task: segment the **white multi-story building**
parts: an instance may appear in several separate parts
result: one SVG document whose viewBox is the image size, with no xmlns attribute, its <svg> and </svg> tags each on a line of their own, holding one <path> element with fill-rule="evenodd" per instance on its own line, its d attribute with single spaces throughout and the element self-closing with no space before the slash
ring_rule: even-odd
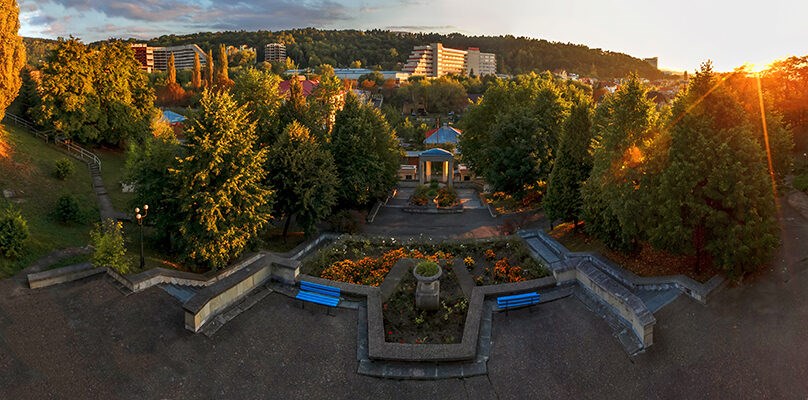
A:
<svg viewBox="0 0 808 400">
<path fill-rule="evenodd" d="M 496 74 L 496 56 L 491 53 L 481 53 L 478 48 L 470 48 L 466 50 L 453 49 L 444 47 L 441 43 L 434 43 L 429 45 L 415 46 L 408 59 L 403 71 L 411 74 L 432 77 L 437 77 L 449 74 L 468 74 L 483 75 Z"/>
<path fill-rule="evenodd" d="M 282 62 L 286 60 L 286 48 L 284 44 L 278 43 L 270 43 L 265 45 L 265 62 Z"/>
<path fill-rule="evenodd" d="M 191 45 L 164 47 L 157 47 L 153 48 L 154 64 L 154 69 L 166 72 L 168 60 L 171 54 L 174 54 L 175 62 L 175 69 L 179 70 L 186 69 L 192 69 L 194 65 L 194 55 L 198 53 L 202 67 L 206 65 L 207 56 L 196 44 Z"/>
</svg>

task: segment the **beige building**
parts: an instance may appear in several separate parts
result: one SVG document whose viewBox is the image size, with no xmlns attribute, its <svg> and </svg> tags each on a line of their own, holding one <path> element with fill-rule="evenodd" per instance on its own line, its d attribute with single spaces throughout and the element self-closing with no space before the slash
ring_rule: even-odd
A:
<svg viewBox="0 0 808 400">
<path fill-rule="evenodd" d="M 265 45 L 265 62 L 284 62 L 286 59 L 286 48 L 284 44 L 278 43 L 270 43 Z"/>
<path fill-rule="evenodd" d="M 466 50 L 447 48 L 440 43 L 434 43 L 429 45 L 415 46 L 408 59 L 402 71 L 410 74 L 431 77 L 437 77 L 449 74 L 464 74 L 487 75 L 496 73 L 496 56 L 491 53 L 481 53 L 478 48 L 470 48 Z"/>
<path fill-rule="evenodd" d="M 194 65 L 194 53 L 199 55 L 201 65 L 205 67 L 207 56 L 195 43 L 190 45 L 166 47 L 157 47 L 153 48 L 154 64 L 154 69 L 166 72 L 168 60 L 171 54 L 174 54 L 175 62 L 175 67 L 177 70 L 188 69 L 192 69 Z"/>
</svg>

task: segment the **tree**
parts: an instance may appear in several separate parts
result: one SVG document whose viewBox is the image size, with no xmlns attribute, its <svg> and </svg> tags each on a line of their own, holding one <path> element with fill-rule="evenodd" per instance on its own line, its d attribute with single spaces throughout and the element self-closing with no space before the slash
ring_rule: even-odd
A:
<svg viewBox="0 0 808 400">
<path fill-rule="evenodd" d="M 696 256 L 696 269 L 711 262 L 723 268 L 732 275 L 740 275 L 766 261 L 778 243 L 773 184 L 768 176 L 764 153 L 755 141 L 754 129 L 742 107 L 726 87 L 716 84 L 718 79 L 708 62 L 692 77 L 686 92 L 678 97 L 673 106 L 673 118 L 669 124 L 670 142 L 665 168 L 659 179 L 660 183 L 654 197 L 655 213 L 648 237 L 655 245 L 666 249 Z"/>
<path fill-rule="evenodd" d="M 194 55 L 194 64 L 192 72 L 191 87 L 197 90 L 201 88 L 202 84 L 202 78 L 201 65 L 199 56 L 196 52 Z"/>
<path fill-rule="evenodd" d="M 289 90 L 284 101 L 278 111 L 279 117 L 279 122 L 281 127 L 289 126 L 293 121 L 297 121 L 308 127 L 312 127 L 310 110 L 299 76 L 292 76 L 289 80 Z"/>
<path fill-rule="evenodd" d="M 582 201 L 580 189 L 584 181 L 588 178 L 592 168 L 592 156 L 589 151 L 592 135 L 591 130 L 592 106 L 587 97 L 581 97 L 572 107 L 569 115 L 565 120 L 559 145 L 558 154 L 551 172 L 546 196 L 543 201 L 544 210 L 551 221 L 558 219 L 565 221 L 573 221 L 575 226 L 582 216 Z"/>
<path fill-rule="evenodd" d="M 131 49 L 122 42 L 103 44 L 95 51 L 91 51 L 79 41 L 73 38 L 59 41 L 55 49 L 49 54 L 43 67 L 39 92 L 40 103 L 33 113 L 38 124 L 53 129 L 57 134 L 84 143 L 104 143 L 120 147 L 126 140 L 142 138 L 148 131 L 154 105 L 154 94 Z"/>
<path fill-rule="evenodd" d="M 34 119 L 36 110 L 40 105 L 40 99 L 38 91 L 38 87 L 40 84 L 40 72 L 35 70 L 27 64 L 21 71 L 21 80 L 22 82 L 19 93 L 20 101 L 20 105 L 22 116 L 29 118 Z"/>
<path fill-rule="evenodd" d="M 341 94 L 343 86 L 342 82 L 335 75 L 333 67 L 327 64 L 321 65 L 321 73 L 319 83 L 311 94 L 310 111 L 313 115 L 312 125 L 319 129 L 314 130 L 322 140 L 327 138 L 333 129 L 335 114 L 337 109 L 342 105 L 341 103 L 344 98 Z"/>
<path fill-rule="evenodd" d="M 517 81 L 496 83 L 487 90 L 482 102 L 469 110 L 461 123 L 465 128 L 459 144 L 463 151 L 464 160 L 475 172 L 484 177 L 498 191 L 504 191 L 520 195 L 542 181 L 546 182 L 551 170 L 562 122 L 569 106 L 566 97 L 570 91 L 565 89 L 564 83 L 554 80 L 551 75 L 530 75 L 518 77 Z"/>
<path fill-rule="evenodd" d="M 593 166 L 591 174 L 582 187 L 583 211 L 587 230 L 612 248 L 629 249 L 635 245 L 642 232 L 643 218 L 637 213 L 649 205 L 642 202 L 649 187 L 644 181 L 648 144 L 658 133 L 658 115 L 655 104 L 646 96 L 648 88 L 641 83 L 638 77 L 632 75 L 615 93 L 604 98 L 597 108 L 594 120 Z"/>
<path fill-rule="evenodd" d="M 167 71 L 168 75 L 165 87 L 161 91 L 160 96 L 160 100 L 162 104 L 180 105 L 187 96 L 185 90 L 177 82 L 176 76 L 175 59 L 173 52 L 169 57 L 167 64 Z"/>
<path fill-rule="evenodd" d="M 357 69 L 362 67 L 362 62 L 359 60 L 355 60 L 351 62 L 350 67 L 351 68 Z"/>
<path fill-rule="evenodd" d="M 286 217 L 283 236 L 286 237 L 292 216 L 296 216 L 296 221 L 308 235 L 312 234 L 316 223 L 327 216 L 336 202 L 336 189 L 338 182 L 334 161 L 331 155 L 309 131 L 306 127 L 295 121 L 286 127 L 276 144 L 271 147 L 267 163 L 268 177 L 268 185 L 275 190 L 275 215 Z"/>
<path fill-rule="evenodd" d="M 227 90 L 233 86 L 233 81 L 229 79 L 229 73 L 228 60 L 226 48 L 224 44 L 220 45 L 219 58 L 219 63 L 217 68 L 216 75 L 215 84 L 221 89 Z"/>
<path fill-rule="evenodd" d="M 206 58 L 205 76 L 206 88 L 213 88 L 214 82 L 214 62 L 212 50 L 209 49 Z"/>
<path fill-rule="evenodd" d="M 280 124 L 279 113 L 284 100 L 278 89 L 280 78 L 269 71 L 261 71 L 254 68 L 249 68 L 237 75 L 232 91 L 233 97 L 240 105 L 245 105 L 257 123 L 256 131 L 260 145 L 269 146 L 274 143 L 282 128 Z"/>
<path fill-rule="evenodd" d="M 94 250 L 92 258 L 92 262 L 95 267 L 105 267 L 110 268 L 121 274 L 126 274 L 131 272 L 131 266 L 126 258 L 126 250 L 122 230 L 122 223 L 107 218 L 103 223 L 98 225 L 90 234 Z"/>
<path fill-rule="evenodd" d="M 19 20 L 19 8 L 14 0 L 0 0 L 0 72 L 0 116 L 4 115 L 6 109 L 16 97 L 18 93 L 22 82 L 19 73 L 26 62 L 26 55 L 22 40 L 18 33 L 20 25 Z"/>
<path fill-rule="evenodd" d="M 154 231 L 157 236 L 156 243 L 163 245 L 165 251 L 176 251 L 179 244 L 176 237 L 179 229 L 179 222 L 176 217 L 180 214 L 179 198 L 175 195 L 180 184 L 177 174 L 172 172 L 179 168 L 178 160 L 183 154 L 183 148 L 174 136 L 168 124 L 155 118 L 154 135 L 146 138 L 142 143 L 130 145 L 126 163 L 125 181 L 134 186 L 134 197 L 131 203 L 132 207 L 148 204 L 150 208 L 149 221 L 156 229 Z"/>
<path fill-rule="evenodd" d="M 29 236 L 29 231 L 27 222 L 17 210 L 6 206 L 0 213 L 0 256 L 7 258 L 15 258 L 20 257 L 23 253 L 26 241 Z"/>
<path fill-rule="evenodd" d="M 272 192 L 262 184 L 266 174 L 263 168 L 266 161 L 267 149 L 256 149 L 255 123 L 250 120 L 246 106 L 239 106 L 226 91 L 204 90 L 200 104 L 201 110 L 186 132 L 188 140 L 186 157 L 181 160 L 177 169 L 178 181 L 177 197 L 180 203 L 180 231 L 190 258 L 215 269 L 225 266 L 231 260 L 239 256 L 270 218 Z"/>
<path fill-rule="evenodd" d="M 338 188 L 338 203 L 347 206 L 366 206 L 387 195 L 397 182 L 397 173 L 400 163 L 401 152 L 395 134 L 379 111 L 370 105 L 362 103 L 354 95 L 349 94 L 343 109 L 337 112 L 335 126 L 331 136 L 330 149 L 337 164 L 337 170 L 340 181 Z"/>
</svg>

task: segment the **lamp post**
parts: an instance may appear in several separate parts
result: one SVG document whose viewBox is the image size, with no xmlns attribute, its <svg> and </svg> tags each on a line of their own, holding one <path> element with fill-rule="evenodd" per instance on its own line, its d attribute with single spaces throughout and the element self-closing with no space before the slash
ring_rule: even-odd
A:
<svg viewBox="0 0 808 400">
<path fill-rule="evenodd" d="M 141 214 L 140 208 L 135 208 L 135 216 L 138 224 L 140 228 L 140 270 L 144 269 L 145 263 L 144 253 L 143 234 L 143 221 L 146 217 L 148 213 L 148 206 L 147 204 L 143 206 L 143 214 Z"/>
</svg>

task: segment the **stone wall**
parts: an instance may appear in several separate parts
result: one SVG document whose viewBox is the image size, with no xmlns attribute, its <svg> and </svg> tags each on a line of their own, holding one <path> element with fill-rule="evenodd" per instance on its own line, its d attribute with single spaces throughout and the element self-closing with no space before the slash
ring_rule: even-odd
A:
<svg viewBox="0 0 808 400">
<path fill-rule="evenodd" d="M 93 268 L 92 263 L 86 262 L 87 263 L 78 264 L 41 272 L 29 274 L 27 277 L 30 289 L 35 289 L 72 281 L 84 278 L 90 276 L 107 272 L 105 268 Z"/>
</svg>

